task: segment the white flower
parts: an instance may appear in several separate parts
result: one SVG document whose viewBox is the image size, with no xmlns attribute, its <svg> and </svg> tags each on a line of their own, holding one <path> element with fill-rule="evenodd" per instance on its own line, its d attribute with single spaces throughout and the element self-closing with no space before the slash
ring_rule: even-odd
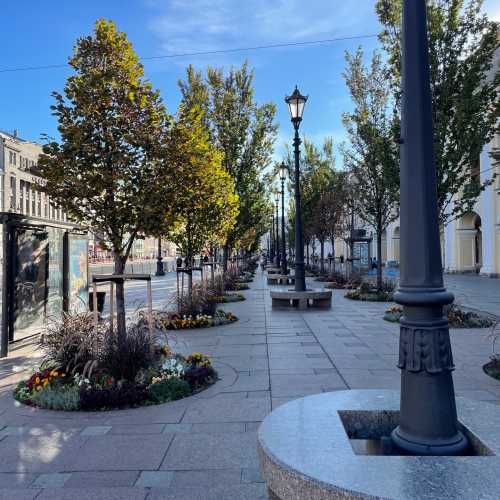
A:
<svg viewBox="0 0 500 500">
<path fill-rule="evenodd" d="M 175 358 L 170 358 L 165 361 L 162 365 L 162 370 L 169 373 L 178 375 L 179 376 L 184 374 L 185 372 L 185 364 Z"/>
</svg>

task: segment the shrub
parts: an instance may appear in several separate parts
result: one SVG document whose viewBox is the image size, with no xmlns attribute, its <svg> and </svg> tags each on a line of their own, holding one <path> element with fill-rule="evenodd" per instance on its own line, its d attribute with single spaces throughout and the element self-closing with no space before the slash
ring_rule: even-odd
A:
<svg viewBox="0 0 500 500">
<path fill-rule="evenodd" d="M 148 394 L 147 387 L 142 384 L 135 384 L 127 382 L 123 382 L 115 386 L 106 388 L 84 387 L 80 388 L 80 407 L 84 410 L 93 410 L 108 409 L 141 406 L 148 398 Z"/>
<path fill-rule="evenodd" d="M 211 315 L 215 312 L 216 304 L 212 299 L 215 294 L 213 290 L 209 287 L 204 287 L 198 284 L 194 284 L 192 288 L 192 294 L 190 298 L 187 294 L 177 298 L 178 313 L 183 316 L 195 316 L 199 314 L 207 314 Z"/>
<path fill-rule="evenodd" d="M 66 411 L 74 411 L 79 409 L 80 403 L 80 392 L 78 386 L 67 384 L 66 385 L 59 384 L 57 385 L 49 385 L 39 391 L 35 392 L 31 399 L 31 401 L 37 406 L 46 409 Z"/>
<path fill-rule="evenodd" d="M 20 402 L 24 404 L 30 404 L 31 402 L 32 391 L 28 388 L 25 381 L 22 381 L 17 384 L 13 394 L 15 399 Z"/>
<path fill-rule="evenodd" d="M 102 370 L 117 380 L 122 380 L 133 381 L 140 370 L 148 367 L 154 362 L 154 339 L 151 338 L 150 332 L 148 326 L 143 322 L 130 324 L 122 337 L 115 332 L 110 333 L 105 337 L 102 352 L 99 363 Z"/>
<path fill-rule="evenodd" d="M 100 323 L 96 333 L 91 313 L 87 312 L 78 314 L 70 313 L 63 313 L 60 321 L 49 323 L 46 333 L 40 338 L 40 346 L 43 351 L 42 365 L 49 364 L 56 368 L 61 368 L 68 372 L 82 371 L 95 359 L 100 350 L 106 329 L 105 324 Z"/>
<path fill-rule="evenodd" d="M 172 378 L 168 379 L 163 379 L 156 383 L 151 384 L 148 389 L 148 394 L 151 401 L 159 403 L 181 399 L 191 394 L 191 389 L 189 383 L 184 380 L 176 378 Z"/>
<path fill-rule="evenodd" d="M 215 382 L 217 378 L 217 375 L 214 369 L 210 366 L 194 366 L 185 372 L 184 378 L 187 383 L 192 390 L 195 390 L 207 384 Z"/>
<path fill-rule="evenodd" d="M 360 290 L 354 290 L 356 291 L 349 292 L 345 294 L 345 298 L 353 300 L 373 302 L 389 302 L 393 300 L 392 294 L 383 292 L 380 293 L 376 292 L 363 292 Z"/>
</svg>

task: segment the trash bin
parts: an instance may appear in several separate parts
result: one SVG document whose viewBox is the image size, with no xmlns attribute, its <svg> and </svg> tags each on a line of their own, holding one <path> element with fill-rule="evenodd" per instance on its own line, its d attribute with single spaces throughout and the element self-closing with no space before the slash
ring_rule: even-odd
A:
<svg viewBox="0 0 500 500">
<path fill-rule="evenodd" d="M 97 294 L 97 308 L 98 312 L 102 314 L 104 309 L 105 299 L 106 292 L 102 291 L 98 291 Z M 90 311 L 93 311 L 93 307 L 94 303 L 93 298 L 93 292 L 89 292 L 89 307 Z"/>
</svg>

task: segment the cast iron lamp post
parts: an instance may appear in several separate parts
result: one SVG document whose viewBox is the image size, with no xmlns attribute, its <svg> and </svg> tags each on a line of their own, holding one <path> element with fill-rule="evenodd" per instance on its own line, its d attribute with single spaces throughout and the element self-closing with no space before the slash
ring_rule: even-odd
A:
<svg viewBox="0 0 500 500">
<path fill-rule="evenodd" d="M 277 268 L 279 269 L 281 264 L 280 259 L 280 248 L 279 227 L 279 195 L 277 191 L 275 193 L 276 216 L 276 259 L 275 263 Z"/>
<path fill-rule="evenodd" d="M 274 211 L 274 207 L 273 205 L 272 222 L 272 229 L 270 233 L 270 237 L 271 247 L 270 257 L 271 263 L 274 263 L 275 255 L 275 230 Z"/>
<path fill-rule="evenodd" d="M 285 198 L 284 185 L 286 177 L 288 170 L 286 165 L 283 162 L 280 168 L 279 173 L 281 184 L 281 216 L 282 220 L 281 229 L 281 240 L 282 245 L 281 256 L 281 266 L 283 275 L 288 275 L 287 260 L 286 249 L 285 226 L 285 221 L 284 204 Z"/>
<path fill-rule="evenodd" d="M 301 213 L 300 178 L 300 147 L 301 141 L 299 135 L 299 128 L 302 118 L 304 107 L 308 97 L 301 95 L 296 85 L 294 92 L 284 100 L 288 105 L 295 134 L 293 143 L 294 147 L 295 171 L 294 185 L 295 191 L 295 287 L 295 291 L 306 291 L 305 282 L 304 255 L 302 226 Z"/>
<path fill-rule="evenodd" d="M 394 300 L 404 307 L 400 330 L 399 366 L 401 370 L 401 401 L 399 426 L 392 433 L 393 443 L 405 453 L 420 455 L 459 455 L 467 446 L 467 441 L 458 426 L 452 371 L 454 369 L 447 317 L 443 314 L 443 307 L 453 302 L 454 296 L 444 288 L 441 259 L 437 201 L 436 174 L 433 150 L 433 131 L 426 12 L 426 0 L 404 0 L 403 8 L 402 53 L 402 97 L 400 201 L 400 286 Z"/>
<path fill-rule="evenodd" d="M 157 266 L 155 275 L 158 276 L 164 276 L 165 274 L 163 267 L 162 257 L 161 238 L 158 238 L 157 262 Z"/>
</svg>

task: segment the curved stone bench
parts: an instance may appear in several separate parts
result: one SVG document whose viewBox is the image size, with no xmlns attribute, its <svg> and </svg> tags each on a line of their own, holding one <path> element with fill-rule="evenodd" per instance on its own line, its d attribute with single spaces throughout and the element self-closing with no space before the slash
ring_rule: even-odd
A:
<svg viewBox="0 0 500 500">
<path fill-rule="evenodd" d="M 270 274 L 279 274 L 281 273 L 281 269 L 280 268 L 270 267 L 268 268 L 266 268 L 267 273 Z"/>
<path fill-rule="evenodd" d="M 498 499 L 500 490 L 500 413 L 497 405 L 457 398 L 458 417 L 463 431 L 468 438 L 472 449 L 469 456 L 451 457 L 382 455 L 370 448 L 370 441 L 389 435 L 399 422 L 400 396 L 398 391 L 378 390 L 352 390 L 325 393 L 294 400 L 279 407 L 266 417 L 258 431 L 258 446 L 262 473 L 268 487 L 270 500 L 326 500 L 341 499 L 372 500 L 376 499 L 421 500 Z M 367 440 L 366 449 L 357 448 L 363 440 Z"/>
<path fill-rule="evenodd" d="M 320 291 L 308 290 L 299 292 L 294 290 L 281 290 L 279 291 L 271 291 L 270 293 L 272 301 L 272 307 L 297 307 L 300 311 L 309 308 L 307 307 L 327 308 L 331 308 L 332 295 L 332 291 Z"/>
<path fill-rule="evenodd" d="M 269 274 L 267 277 L 267 284 L 270 285 L 294 284 L 295 282 L 295 278 L 294 276 L 279 274 Z"/>
</svg>

